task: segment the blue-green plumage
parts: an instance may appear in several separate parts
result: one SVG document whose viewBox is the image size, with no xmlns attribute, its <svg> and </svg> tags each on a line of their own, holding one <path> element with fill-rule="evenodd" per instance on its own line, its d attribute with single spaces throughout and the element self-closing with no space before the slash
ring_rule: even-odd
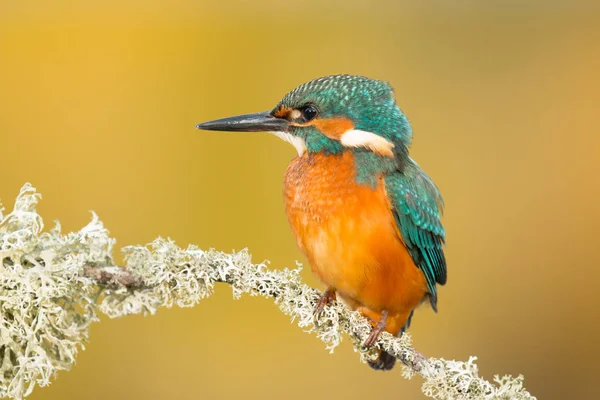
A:
<svg viewBox="0 0 600 400">
<path fill-rule="evenodd" d="M 420 167 L 409 158 L 405 166 L 402 170 L 391 173 L 385 177 L 385 185 L 392 205 L 394 216 L 404 242 L 416 265 L 423 271 L 427 281 L 432 309 L 437 310 L 437 295 L 436 284 L 445 284 L 447 277 L 446 262 L 443 250 L 445 232 L 440 220 L 443 204 L 443 200 L 438 189 Z"/>
<path fill-rule="evenodd" d="M 383 175 L 386 189 L 391 204 L 394 217 L 403 241 L 416 265 L 423 271 L 427 282 L 430 302 L 433 309 L 437 311 L 437 295 L 436 284 L 445 285 L 447 277 L 446 262 L 443 250 L 443 246 L 445 242 L 445 232 L 440 220 L 443 209 L 443 199 L 438 189 L 428 176 L 408 155 L 392 159 L 378 156 L 370 152 L 360 149 L 354 149 L 357 172 L 357 182 L 375 188 L 379 177 Z"/>
</svg>

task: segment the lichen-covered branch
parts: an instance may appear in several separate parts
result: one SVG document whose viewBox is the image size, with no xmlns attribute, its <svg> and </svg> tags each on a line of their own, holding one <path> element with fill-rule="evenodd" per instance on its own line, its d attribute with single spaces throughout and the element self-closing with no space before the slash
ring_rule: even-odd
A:
<svg viewBox="0 0 600 400">
<path fill-rule="evenodd" d="M 0 397 L 20 399 L 30 394 L 36 385 L 46 386 L 57 371 L 68 369 L 73 365 L 77 352 L 87 340 L 89 325 L 96 320 L 98 311 L 113 318 L 138 313 L 154 314 L 159 307 L 188 307 L 213 294 L 216 283 L 222 282 L 231 285 L 235 299 L 243 294 L 272 298 L 280 309 L 306 331 L 315 333 L 331 352 L 341 341 L 344 333 L 352 340 L 363 361 L 374 355 L 360 347 L 372 328 L 367 320 L 341 303 L 335 302 L 325 308 L 317 320 L 312 313 L 320 294 L 302 282 L 297 269 L 271 270 L 263 263 L 254 265 L 247 251 L 229 254 L 212 250 L 204 251 L 192 245 L 183 250 L 169 240 L 160 238 L 145 246 L 125 246 L 126 266 L 118 267 L 111 261 L 114 242 L 95 214 L 89 224 L 77 232 L 63 234 L 58 223 L 49 231 L 43 233 L 43 222 L 35 208 L 40 197 L 30 185 L 26 183 L 17 198 L 13 211 L 4 217 L 0 207 Z M 399 358 L 404 363 L 403 375 L 408 378 L 418 374 L 424 378 L 423 394 L 434 399 L 534 399 L 523 387 L 523 377 L 496 377 L 493 384 L 479 377 L 474 357 L 465 362 L 424 357 L 412 347 L 409 334 L 398 338 L 386 333 L 381 335 L 376 345 Z"/>
</svg>

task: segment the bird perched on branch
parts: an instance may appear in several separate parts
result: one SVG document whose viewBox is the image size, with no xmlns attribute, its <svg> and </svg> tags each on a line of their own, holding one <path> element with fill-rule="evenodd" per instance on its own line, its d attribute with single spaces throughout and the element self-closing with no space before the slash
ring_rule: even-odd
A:
<svg viewBox="0 0 600 400">
<path fill-rule="evenodd" d="M 426 300 L 437 311 L 437 285 L 446 284 L 447 274 L 443 248 L 445 233 L 440 220 L 443 204 L 440 192 L 429 177 L 409 156 L 412 134 L 409 122 L 396 104 L 393 91 L 388 83 L 359 76 L 336 75 L 316 79 L 301 85 L 290 92 L 270 111 L 215 120 L 199 124 L 197 128 L 205 130 L 234 131 L 269 131 L 293 145 L 299 152 L 286 169 L 284 193 L 286 212 L 299 247 L 306 256 L 313 272 L 328 287 L 315 307 L 317 313 L 338 294 L 351 308 L 358 310 L 372 322 L 373 330 L 364 345 L 373 346 L 382 330 L 398 335 L 408 328 L 415 308 Z M 369 363 L 374 369 L 389 370 L 394 366 L 395 358 L 382 350 L 377 359 Z"/>
</svg>

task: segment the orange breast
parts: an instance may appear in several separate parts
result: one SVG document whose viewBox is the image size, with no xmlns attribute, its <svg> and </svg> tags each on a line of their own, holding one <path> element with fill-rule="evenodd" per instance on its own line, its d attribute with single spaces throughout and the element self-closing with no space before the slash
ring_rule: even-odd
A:
<svg viewBox="0 0 600 400">
<path fill-rule="evenodd" d="M 391 321 L 398 320 L 385 330 L 395 333 L 400 330 L 411 310 L 418 306 L 426 294 L 426 282 L 423 274 L 415 265 L 399 235 L 385 190 L 382 176 L 376 189 L 356 183 L 354 157 L 350 151 L 339 155 L 305 154 L 294 159 L 286 171 L 285 184 L 286 212 L 300 248 L 308 259 L 313 271 L 325 285 L 332 288 L 353 307 L 374 318 L 384 309 L 391 313 Z"/>
</svg>

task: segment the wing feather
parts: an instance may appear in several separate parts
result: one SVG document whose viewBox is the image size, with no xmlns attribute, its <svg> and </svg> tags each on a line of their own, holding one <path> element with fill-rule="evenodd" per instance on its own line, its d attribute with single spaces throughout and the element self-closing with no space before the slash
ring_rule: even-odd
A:
<svg viewBox="0 0 600 400">
<path fill-rule="evenodd" d="M 447 270 L 443 246 L 445 242 L 445 232 L 440 220 L 443 209 L 443 201 L 439 191 L 428 176 L 422 171 L 415 162 L 411 160 L 403 171 L 395 171 L 385 177 L 385 185 L 400 235 L 416 265 L 423 271 L 426 279 L 432 307 L 437 310 L 437 293 L 436 284 L 445 285 L 447 278 Z"/>
</svg>

